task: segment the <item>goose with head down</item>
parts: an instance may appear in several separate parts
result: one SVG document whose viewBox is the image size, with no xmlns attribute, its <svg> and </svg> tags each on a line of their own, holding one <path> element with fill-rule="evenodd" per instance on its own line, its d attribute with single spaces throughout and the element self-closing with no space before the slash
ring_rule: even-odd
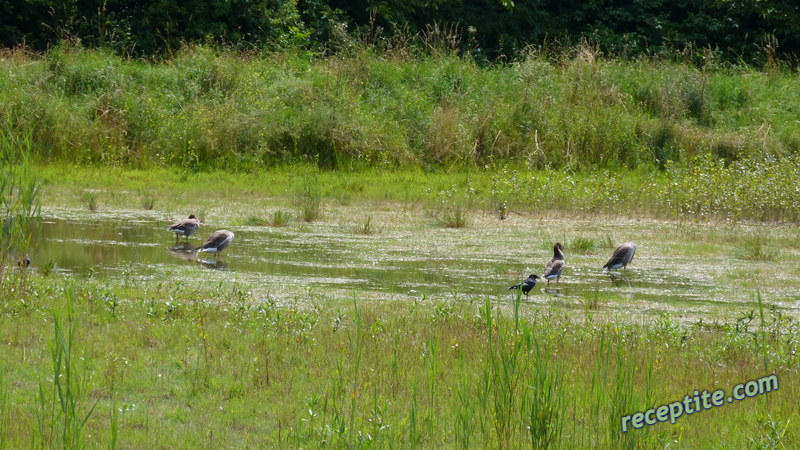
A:
<svg viewBox="0 0 800 450">
<path fill-rule="evenodd" d="M 213 253 L 217 256 L 230 245 L 234 237 L 234 233 L 227 230 L 217 230 L 211 234 L 207 240 L 195 250 L 198 252 L 202 252 Z"/>
<path fill-rule="evenodd" d="M 633 259 L 636 249 L 636 245 L 631 242 L 625 243 L 617 247 L 612 256 L 603 267 L 604 270 L 616 270 L 621 268 L 624 269 Z"/>
</svg>

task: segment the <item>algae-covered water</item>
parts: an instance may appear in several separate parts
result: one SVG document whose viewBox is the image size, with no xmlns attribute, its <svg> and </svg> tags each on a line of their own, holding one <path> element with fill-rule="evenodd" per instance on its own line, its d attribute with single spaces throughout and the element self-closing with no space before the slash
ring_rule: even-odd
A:
<svg viewBox="0 0 800 450">
<path fill-rule="evenodd" d="M 552 304 L 573 311 L 612 312 L 632 320 L 652 318 L 667 312 L 686 321 L 709 320 L 735 309 L 753 309 L 756 291 L 770 305 L 797 317 L 800 291 L 797 248 L 783 249 L 776 261 L 752 261 L 740 256 L 737 241 L 755 232 L 657 222 L 570 221 L 517 219 L 504 222 L 487 217 L 476 218 L 467 229 L 449 229 L 416 222 L 403 223 L 388 216 L 374 234 L 359 234 L 356 227 L 334 221 L 309 224 L 294 223 L 284 227 L 230 225 L 205 221 L 198 232 L 186 241 L 165 230 L 173 219 L 156 214 L 121 212 L 95 213 L 73 210 L 46 210 L 32 254 L 33 268 L 78 277 L 209 283 L 236 282 L 252 290 L 257 296 L 302 302 L 306 299 L 345 298 L 354 295 L 377 299 L 491 298 L 497 301 L 511 300 L 515 293 L 506 289 L 532 272 L 541 275 L 554 241 L 564 241 L 567 267 L 559 284 L 540 283 L 526 299 L 526 305 Z M 635 241 L 639 248 L 629 269 L 610 274 L 600 269 L 618 242 Z M 233 244 L 218 257 L 194 251 L 212 231 L 224 228 L 236 232 Z M 592 248 L 571 249 L 578 237 L 594 241 Z M 776 243 L 787 236 L 775 236 Z"/>
</svg>

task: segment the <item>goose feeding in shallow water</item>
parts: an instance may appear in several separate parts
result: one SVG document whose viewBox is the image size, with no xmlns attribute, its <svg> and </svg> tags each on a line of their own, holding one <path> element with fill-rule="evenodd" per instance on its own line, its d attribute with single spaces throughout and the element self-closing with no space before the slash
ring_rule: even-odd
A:
<svg viewBox="0 0 800 450">
<path fill-rule="evenodd" d="M 194 215 L 190 215 L 188 219 L 181 220 L 175 223 L 168 228 L 168 231 L 176 233 L 176 242 L 177 244 L 180 235 L 183 235 L 188 241 L 188 237 L 196 232 L 199 228 L 200 222 Z"/>
<path fill-rule="evenodd" d="M 526 278 L 523 282 L 513 286 L 509 287 L 508 290 L 517 289 L 521 289 L 523 294 L 527 296 L 531 290 L 535 287 L 537 281 L 540 277 L 532 273 L 528 278 Z"/>
<path fill-rule="evenodd" d="M 603 267 L 603 269 L 614 270 L 622 268 L 624 269 L 633 259 L 636 249 L 636 245 L 633 243 L 624 243 L 616 248 L 612 256 Z"/>
<path fill-rule="evenodd" d="M 551 279 L 556 279 L 557 285 L 558 285 L 565 263 L 563 251 L 563 245 L 559 242 L 554 245 L 554 253 L 553 257 L 546 265 L 545 271 L 541 277 L 547 279 L 548 286 Z"/>
<path fill-rule="evenodd" d="M 234 237 L 234 233 L 227 230 L 219 230 L 212 233 L 204 243 L 195 250 L 199 252 L 215 253 L 215 257 L 219 255 L 219 253 L 229 246 Z"/>
</svg>

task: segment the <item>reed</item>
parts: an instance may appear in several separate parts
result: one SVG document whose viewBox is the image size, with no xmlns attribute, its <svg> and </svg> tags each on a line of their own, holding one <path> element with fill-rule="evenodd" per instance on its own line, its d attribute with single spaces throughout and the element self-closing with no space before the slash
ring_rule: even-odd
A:
<svg viewBox="0 0 800 450">
<path fill-rule="evenodd" d="M 271 216 L 270 215 L 269 225 L 275 227 L 284 227 L 288 225 L 290 218 L 290 214 L 283 211 L 280 210 L 273 212 Z"/>
<path fill-rule="evenodd" d="M 29 134 L 0 130 L 0 221 L 2 225 L 0 232 L 0 289 L 2 289 L 6 278 L 5 273 L 9 264 L 8 256 L 12 255 L 12 263 L 15 264 L 29 256 L 35 245 L 33 237 L 39 225 L 41 208 L 39 200 L 41 188 L 41 184 L 29 162 L 29 156 L 31 152 L 31 139 Z M 27 277 L 23 275 L 20 279 L 20 287 L 24 287 Z"/>
<path fill-rule="evenodd" d="M 295 202 L 299 210 L 299 219 L 304 222 L 312 222 L 317 220 L 322 216 L 321 199 L 321 194 L 316 176 L 313 173 L 302 176 L 297 187 Z"/>
<path fill-rule="evenodd" d="M 63 310 L 55 309 L 53 317 L 53 339 L 50 346 L 51 366 L 51 375 L 49 381 L 40 381 L 38 393 L 36 397 L 36 432 L 33 436 L 38 444 L 44 446 L 57 446 L 67 448 L 82 448 L 85 444 L 84 430 L 97 405 L 87 406 L 90 383 L 89 372 L 81 366 L 82 352 L 76 333 L 78 329 L 74 308 L 75 294 L 71 286 L 64 289 L 65 303 Z"/>
</svg>

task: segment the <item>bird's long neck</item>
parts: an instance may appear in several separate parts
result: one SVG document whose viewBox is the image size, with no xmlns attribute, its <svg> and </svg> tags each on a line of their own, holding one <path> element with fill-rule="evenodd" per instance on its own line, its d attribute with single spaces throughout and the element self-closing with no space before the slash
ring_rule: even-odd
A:
<svg viewBox="0 0 800 450">
<path fill-rule="evenodd" d="M 564 259 L 564 256 L 562 252 L 558 246 L 554 247 L 554 254 L 553 258 L 559 260 L 559 259 L 562 260 Z"/>
</svg>

